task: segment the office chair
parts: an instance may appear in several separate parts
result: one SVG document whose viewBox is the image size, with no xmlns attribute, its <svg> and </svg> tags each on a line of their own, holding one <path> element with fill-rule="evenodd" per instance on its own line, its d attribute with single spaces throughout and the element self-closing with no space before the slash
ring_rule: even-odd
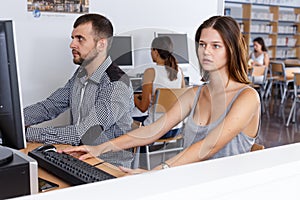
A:
<svg viewBox="0 0 300 200">
<path fill-rule="evenodd" d="M 283 104 L 286 97 L 286 93 L 288 92 L 288 85 L 294 81 L 293 76 L 291 73 L 287 73 L 286 68 L 284 62 L 280 61 L 270 61 L 270 67 L 272 74 L 273 79 L 273 83 L 274 83 L 278 84 L 280 88 L 281 100 L 281 104 Z"/>
<path fill-rule="evenodd" d="M 267 85 L 267 78 L 268 68 L 265 66 L 253 66 L 251 74 L 251 82 L 250 86 L 257 90 L 260 96 L 262 113 L 266 112 L 265 111 L 265 109 L 263 101 L 266 91 Z"/>
<path fill-rule="evenodd" d="M 183 138 L 182 134 L 179 134 L 174 137 L 172 137 L 164 139 L 159 139 L 152 144 L 148 145 L 145 146 L 147 169 L 149 170 L 151 169 L 150 158 L 151 155 L 162 154 L 162 162 L 166 161 L 165 160 L 165 154 L 171 152 L 178 152 L 182 150 L 183 148 Z M 166 112 L 175 104 L 178 99 L 183 93 L 187 91 L 188 88 L 159 88 L 157 89 L 156 89 L 153 106 L 154 106 L 153 111 L 154 112 L 153 116 L 153 120 L 154 122 L 156 118 L 157 120 L 157 115 L 161 115 Z M 160 149 L 151 151 L 151 147 L 153 149 L 163 146 Z M 174 144 L 174 147 L 170 147 L 170 143 Z"/>
<path fill-rule="evenodd" d="M 251 152 L 259 150 L 263 150 L 264 148 L 264 146 L 256 143 L 254 143 L 251 148 Z"/>
<path fill-rule="evenodd" d="M 252 72 L 251 75 L 251 86 L 252 86 L 258 90 L 262 99 L 263 99 L 266 87 L 267 80 L 267 76 L 268 68 L 265 66 L 253 66 Z"/>
<path fill-rule="evenodd" d="M 296 117 L 296 113 L 297 109 L 296 108 L 296 104 L 300 102 L 300 90 L 299 92 L 300 86 L 300 72 L 295 72 L 294 75 L 294 98 L 292 106 L 289 114 L 288 119 L 286 123 L 286 126 L 289 126 L 290 121 L 293 114 L 293 117 L 292 122 L 295 122 Z"/>
</svg>

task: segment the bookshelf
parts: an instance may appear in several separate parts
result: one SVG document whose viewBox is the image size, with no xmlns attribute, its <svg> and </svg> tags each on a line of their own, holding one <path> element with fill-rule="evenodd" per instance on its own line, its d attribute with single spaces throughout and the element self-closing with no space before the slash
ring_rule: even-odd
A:
<svg viewBox="0 0 300 200">
<path fill-rule="evenodd" d="M 269 54 L 271 59 L 278 59 L 282 60 L 287 59 L 300 59 L 300 8 L 298 7 L 277 5 L 262 3 L 254 3 L 231 1 L 225 1 L 225 9 L 224 14 L 231 16 L 239 23 L 247 44 L 249 52 L 253 50 L 252 40 L 257 37 L 263 38 L 268 48 Z"/>
</svg>

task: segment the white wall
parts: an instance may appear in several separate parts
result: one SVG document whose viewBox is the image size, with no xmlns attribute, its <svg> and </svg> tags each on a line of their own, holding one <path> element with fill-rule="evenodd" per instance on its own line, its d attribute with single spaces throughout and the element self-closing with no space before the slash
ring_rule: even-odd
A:
<svg viewBox="0 0 300 200">
<path fill-rule="evenodd" d="M 78 66 L 73 65 L 71 52 L 69 48 L 70 38 L 73 22 L 80 15 L 72 14 L 60 14 L 54 15 L 50 13 L 42 13 L 41 18 L 34 18 L 31 12 L 27 12 L 27 0 L 0 0 L 1 4 L 0 9 L 0 18 L 9 18 L 14 20 L 15 26 L 16 39 L 22 91 L 23 105 L 26 106 L 42 99 L 46 97 L 58 87 L 64 84 Z M 149 1 L 143 0 L 117 0 L 113 1 L 109 0 L 90 0 L 90 12 L 97 12 L 105 15 L 112 21 L 115 28 L 115 34 L 130 34 L 134 35 L 134 39 L 135 49 L 144 49 L 149 48 L 153 36 L 153 32 L 157 30 L 164 30 L 170 32 L 178 32 L 187 33 L 190 40 L 190 58 L 191 66 L 184 69 L 185 75 L 191 76 L 191 80 L 196 83 L 199 79 L 199 71 L 195 54 L 193 40 L 195 32 L 198 27 L 204 20 L 213 15 L 222 14 L 224 0 L 211 0 L 204 6 L 203 1 L 187 0 L 183 1 L 163 0 L 153 0 Z M 151 62 L 150 56 L 147 52 L 143 52 L 135 56 L 136 70 L 146 62 Z"/>
<path fill-rule="evenodd" d="M 147 67 L 152 64 L 149 47 L 154 36 L 154 32 L 171 32 L 188 33 L 188 39 L 190 63 L 188 67 L 182 65 L 185 76 L 190 76 L 191 83 L 198 84 L 200 83 L 198 62 L 196 58 L 194 46 L 194 37 L 197 27 L 207 18 L 218 13 L 223 14 L 223 0 L 216 0 L 210 1 L 209 5 L 203 6 L 203 1 L 188 0 L 175 2 L 170 0 L 160 1 L 162 0 L 142 1 L 141 0 L 131 1 L 126 0 L 118 2 L 118 6 L 104 6 L 107 5 L 111 5 L 111 0 L 102 0 L 101 2 L 97 1 L 91 1 L 91 11 L 99 12 L 111 19 L 115 27 L 115 34 L 120 35 L 132 35 L 134 39 L 134 49 L 136 49 L 135 56 L 135 69 L 126 71 L 131 75 L 138 73 L 142 73 Z"/>
</svg>

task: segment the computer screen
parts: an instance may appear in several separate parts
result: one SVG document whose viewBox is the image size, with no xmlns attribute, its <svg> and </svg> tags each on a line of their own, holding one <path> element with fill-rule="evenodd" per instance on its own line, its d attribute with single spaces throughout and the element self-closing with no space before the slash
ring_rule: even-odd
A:
<svg viewBox="0 0 300 200">
<path fill-rule="evenodd" d="M 1 133 L 0 138 L 0 145 L 16 149 L 21 149 L 26 147 L 26 142 L 24 128 L 24 124 L 22 107 L 20 95 L 20 90 L 18 78 L 17 58 L 16 56 L 14 40 L 13 20 L 0 20 L 0 129 Z"/>
<path fill-rule="evenodd" d="M 113 61 L 117 64 L 122 68 L 123 67 L 129 68 L 133 68 L 134 64 L 134 58 L 133 45 L 133 41 L 131 36 L 113 36 L 113 40 L 111 48 L 109 53 Z"/>
<path fill-rule="evenodd" d="M 140 77 L 133 77 L 135 78 L 130 78 L 131 83 L 134 93 L 142 93 L 142 87 L 143 79 Z"/>
<path fill-rule="evenodd" d="M 189 62 L 188 45 L 187 34 L 177 33 L 156 33 L 155 35 L 156 37 L 161 36 L 169 36 L 173 43 L 173 53 L 178 62 L 178 64 L 188 64 Z"/>
</svg>

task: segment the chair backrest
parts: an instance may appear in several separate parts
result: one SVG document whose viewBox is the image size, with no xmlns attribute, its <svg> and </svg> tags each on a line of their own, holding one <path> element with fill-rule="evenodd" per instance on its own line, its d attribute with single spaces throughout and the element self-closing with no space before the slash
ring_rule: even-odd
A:
<svg viewBox="0 0 300 200">
<path fill-rule="evenodd" d="M 277 73 L 283 73 L 284 71 L 285 66 L 284 62 L 280 61 L 270 61 L 270 64 L 272 68 L 272 72 Z"/>
<path fill-rule="evenodd" d="M 286 69 L 284 62 L 282 61 L 270 61 L 270 69 L 272 73 L 272 76 L 280 76 L 286 80 L 286 72 L 285 67 Z"/>
<path fill-rule="evenodd" d="M 296 86 L 300 86 L 300 72 L 295 72 L 294 75 L 294 83 Z"/>
<path fill-rule="evenodd" d="M 266 82 L 268 70 L 269 69 L 265 66 L 253 66 L 251 75 L 252 77 L 252 82 L 255 84 L 265 84 Z"/>
<path fill-rule="evenodd" d="M 252 76 L 264 76 L 266 70 L 266 66 L 253 66 L 252 72 Z"/>
<path fill-rule="evenodd" d="M 299 93 L 300 83 L 300 72 L 295 72 L 294 75 L 294 94 L 296 98 L 298 93 Z"/>
<path fill-rule="evenodd" d="M 186 92 L 188 88 L 157 88 L 155 92 L 154 103 L 154 113 L 164 113 L 168 111 L 176 102 L 180 96 Z"/>
<path fill-rule="evenodd" d="M 251 153 L 252 151 L 263 150 L 264 148 L 264 146 L 256 143 L 254 143 L 251 148 Z"/>
</svg>

